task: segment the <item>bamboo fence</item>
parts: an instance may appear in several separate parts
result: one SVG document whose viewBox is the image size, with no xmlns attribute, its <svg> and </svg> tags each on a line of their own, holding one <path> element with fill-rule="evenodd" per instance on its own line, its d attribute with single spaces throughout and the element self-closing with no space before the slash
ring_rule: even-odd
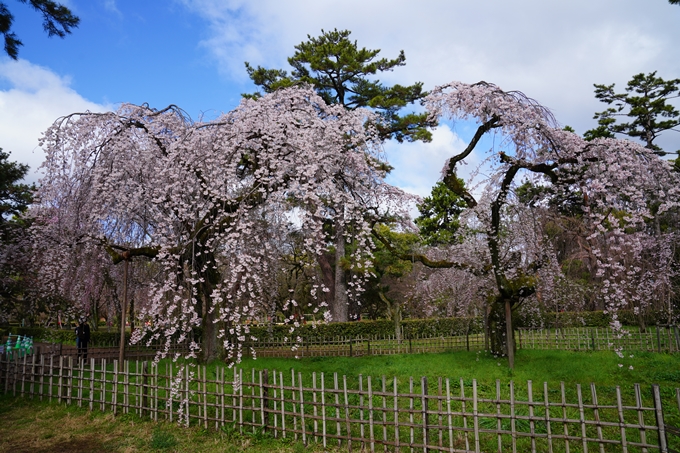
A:
<svg viewBox="0 0 680 453">
<path fill-rule="evenodd" d="M 36 342 L 34 345 L 34 350 L 37 355 L 59 356 L 72 357 L 78 360 L 78 349 L 75 345 L 59 343 L 54 343 Z M 105 359 L 110 360 L 117 359 L 119 355 L 119 343 L 113 342 L 93 345 L 88 345 L 87 352 L 87 357 L 99 360 Z M 133 359 L 154 358 L 158 350 L 164 350 L 164 345 L 160 343 L 148 346 L 144 345 L 126 345 L 125 350 L 125 355 L 126 359 Z M 173 344 L 168 349 L 169 354 L 178 353 L 183 354 L 189 352 L 189 347 L 187 343 Z"/>
<path fill-rule="evenodd" d="M 341 356 L 356 357 L 370 355 L 384 355 L 422 353 L 432 353 L 459 350 L 484 350 L 484 338 L 482 334 L 470 334 L 455 336 L 411 336 L 407 338 L 399 338 L 395 336 L 325 337 L 312 337 L 295 340 L 288 338 L 262 338 L 245 342 L 243 347 L 244 353 L 261 357 L 305 357 L 328 356 Z"/>
<path fill-rule="evenodd" d="M 275 357 L 357 356 L 420 353 L 434 353 L 460 350 L 477 351 L 485 349 L 484 334 L 472 334 L 440 336 L 402 334 L 400 339 L 393 335 L 352 337 L 346 336 L 327 337 L 323 336 L 295 339 L 291 337 L 258 338 L 244 342 L 243 351 L 246 356 Z M 671 353 L 680 352 L 680 333 L 677 326 L 651 326 L 641 333 L 637 327 L 628 328 L 626 333 L 618 336 L 608 327 L 597 328 L 593 327 L 545 329 L 516 329 L 515 340 L 518 349 L 604 350 L 622 349 L 628 351 L 665 352 Z M 49 355 L 77 357 L 77 348 L 73 345 L 54 343 L 36 343 L 35 352 Z M 88 358 L 113 360 L 119 356 L 117 343 L 91 345 L 88 349 Z M 160 345 L 127 345 L 125 358 L 132 359 L 153 358 Z M 173 344 L 169 352 L 188 352 L 188 344 Z"/>
<path fill-rule="evenodd" d="M 616 335 L 611 328 L 597 328 L 593 327 L 550 329 L 517 329 L 516 334 L 516 341 L 519 349 L 552 349 L 575 350 L 613 350 L 617 348 L 632 351 L 661 352 L 675 353 L 680 351 L 680 334 L 677 326 L 656 326 L 648 327 L 643 333 L 637 328 L 626 328 L 624 333 Z"/>
<path fill-rule="evenodd" d="M 372 336 L 350 337 L 312 337 L 296 340 L 289 337 L 279 338 L 261 338 L 244 343 L 244 353 L 261 357 L 361 356 L 368 355 L 383 355 L 413 353 L 433 353 L 460 350 L 485 350 L 484 334 L 468 334 L 432 337 L 428 336 Z M 605 350 L 613 350 L 618 348 L 629 351 L 667 352 L 671 353 L 680 352 L 680 338 L 677 326 L 654 326 L 641 333 L 638 328 L 628 328 L 625 334 L 617 335 L 609 328 L 598 328 L 592 327 L 549 329 L 519 329 L 515 332 L 517 349 Z"/>
<path fill-rule="evenodd" d="M 345 448 L 350 451 L 436 452 L 601 452 L 674 452 L 680 448 L 676 428 L 668 424 L 669 418 L 676 426 L 680 416 L 680 389 L 662 389 L 656 385 L 644 388 L 637 384 L 628 389 L 577 385 L 573 388 L 549 386 L 496 381 L 495 386 L 462 380 L 415 378 L 400 381 L 396 378 L 313 373 L 310 378 L 294 371 L 243 370 L 162 363 L 126 361 L 120 372 L 116 361 L 75 361 L 72 357 L 32 356 L 10 361 L 0 356 L 0 382 L 4 393 L 76 405 L 94 410 L 136 414 L 152 420 L 162 419 L 235 433 L 266 433 L 274 437 Z"/>
</svg>

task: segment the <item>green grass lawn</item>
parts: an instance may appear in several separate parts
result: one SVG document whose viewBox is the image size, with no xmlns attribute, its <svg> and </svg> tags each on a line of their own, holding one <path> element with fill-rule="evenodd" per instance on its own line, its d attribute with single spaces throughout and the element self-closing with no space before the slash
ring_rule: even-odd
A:
<svg viewBox="0 0 680 453">
<path fill-rule="evenodd" d="M 615 353 L 606 351 L 582 352 L 539 350 L 518 350 L 514 370 L 508 369 L 506 358 L 496 358 L 485 352 L 458 352 L 431 354 L 351 357 L 319 357 L 295 359 L 263 358 L 245 360 L 238 366 L 246 371 L 265 369 L 282 371 L 289 374 L 291 369 L 309 376 L 312 372 L 345 375 L 352 379 L 358 375 L 391 378 L 395 376 L 401 380 L 411 377 L 418 379 L 423 375 L 431 379 L 446 377 L 456 380 L 463 378 L 466 382 L 476 378 L 479 383 L 490 385 L 498 379 L 504 384 L 512 380 L 519 384 L 531 380 L 536 383 L 548 382 L 549 386 L 558 385 L 563 380 L 567 386 L 594 383 L 605 386 L 619 385 L 623 388 L 637 383 L 646 385 L 657 384 L 666 387 L 680 387 L 680 355 L 648 353 L 635 353 L 633 357 L 618 358 Z"/>
<path fill-rule="evenodd" d="M 680 426 L 680 417 L 675 399 L 675 388 L 680 386 L 680 355 L 639 353 L 621 360 L 612 352 L 579 352 L 536 350 L 520 350 L 517 354 L 515 370 L 509 370 L 505 358 L 495 358 L 487 353 L 457 352 L 435 354 L 289 359 L 263 358 L 246 360 L 239 365 L 249 377 L 252 369 L 278 370 L 289 380 L 292 370 L 302 373 L 306 386 L 311 382 L 312 373 L 324 373 L 326 382 L 332 382 L 332 374 L 347 375 L 348 385 L 356 388 L 358 376 L 362 375 L 365 386 L 367 377 L 371 375 L 376 389 L 383 375 L 389 382 L 396 376 L 401 391 L 407 388 L 410 376 L 419 386 L 421 376 L 427 376 L 430 386 L 437 387 L 439 377 L 449 378 L 453 389 L 462 380 L 469 390 L 473 379 L 477 380 L 480 397 L 494 398 L 496 389 L 496 380 L 500 380 L 503 398 L 507 398 L 508 384 L 512 379 L 519 398 L 527 398 L 527 380 L 533 381 L 535 400 L 542 399 L 543 383 L 547 381 L 551 400 L 559 400 L 560 382 L 564 382 L 568 399 L 573 400 L 577 383 L 583 385 L 584 394 L 590 394 L 589 383 L 596 382 L 600 403 L 612 399 L 616 386 L 620 386 L 625 399 L 630 400 L 634 383 L 640 384 L 648 401 L 650 384 L 661 385 L 667 422 Z M 0 452 L 54 452 L 58 451 L 83 452 L 96 451 L 133 452 L 171 451 L 186 452 L 304 452 L 323 451 L 320 446 L 305 447 L 289 440 L 286 444 L 261 433 L 238 434 L 233 430 L 204 430 L 198 427 L 185 428 L 166 422 L 153 423 L 130 414 L 113 417 L 111 413 L 92 412 L 63 404 L 42 402 L 5 395 L 0 397 Z M 208 377 L 215 376 L 219 363 L 208 365 Z M 491 440 L 486 449 L 494 446 Z"/>
</svg>

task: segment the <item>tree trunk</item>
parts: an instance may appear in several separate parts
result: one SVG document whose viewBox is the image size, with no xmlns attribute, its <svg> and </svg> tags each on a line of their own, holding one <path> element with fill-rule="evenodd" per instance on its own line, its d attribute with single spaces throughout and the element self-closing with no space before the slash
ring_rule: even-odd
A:
<svg viewBox="0 0 680 453">
<path fill-rule="evenodd" d="M 488 323 L 490 342 L 490 350 L 494 355 L 501 356 L 507 356 L 510 368 L 514 367 L 515 346 L 514 337 L 514 330 L 512 326 L 512 308 L 513 304 L 510 299 L 505 299 L 499 296 L 495 299 L 491 305 L 488 319 Z"/>
<path fill-rule="evenodd" d="M 134 332 L 135 328 L 135 308 L 134 297 L 131 297 L 129 303 L 128 311 L 128 315 L 129 323 L 131 327 L 131 334 Z"/>
<path fill-rule="evenodd" d="M 318 256 L 317 259 L 321 273 L 323 284 L 327 287 L 329 291 L 324 293 L 324 300 L 329 308 L 329 309 L 333 306 L 335 298 L 335 275 L 331 265 L 331 260 L 335 257 L 329 252 L 325 252 Z"/>
<path fill-rule="evenodd" d="M 123 364 L 125 356 L 125 319 L 127 301 L 128 283 L 128 260 L 124 260 L 123 265 L 124 265 L 123 286 L 123 299 L 121 302 L 120 331 L 119 359 L 119 370 L 123 372 Z"/>
<path fill-rule="evenodd" d="M 92 320 L 91 325 L 92 332 L 93 331 L 97 331 L 98 329 L 99 315 L 98 310 L 98 306 L 97 301 L 92 301 L 91 299 L 90 312 L 90 316 Z"/>
<path fill-rule="evenodd" d="M 638 315 L 637 315 L 640 332 L 641 333 L 645 333 L 646 331 L 646 324 L 645 315 L 641 307 L 638 311 Z M 669 325 L 670 323 L 670 316 L 669 318 Z"/>
<path fill-rule="evenodd" d="M 204 292 L 202 298 L 203 298 L 202 309 L 202 343 L 201 348 L 203 356 L 203 361 L 207 363 L 218 358 L 217 341 L 217 330 L 215 322 L 215 309 L 211 313 L 212 300 L 209 294 Z"/>
<path fill-rule="evenodd" d="M 387 311 L 389 318 L 393 321 L 394 325 L 395 333 L 395 337 L 400 345 L 402 341 L 401 328 L 402 312 L 400 303 L 397 301 L 393 301 L 389 300 L 382 290 L 378 291 L 380 299 L 387 304 Z"/>
<path fill-rule="evenodd" d="M 514 332 L 512 320 L 512 307 L 511 302 L 507 297 L 504 301 L 505 316 L 506 326 L 506 337 L 507 341 L 506 350 L 508 358 L 508 363 L 510 368 L 514 370 L 515 345 L 514 336 Z"/>
<path fill-rule="evenodd" d="M 348 322 L 348 305 L 347 288 L 345 276 L 345 271 L 341 263 L 345 256 L 345 244 L 344 229 L 338 224 L 336 235 L 335 275 L 334 290 L 334 300 L 331 309 L 332 322 Z"/>
<path fill-rule="evenodd" d="M 216 270 L 209 268 L 204 276 L 205 281 L 200 285 L 200 300 L 201 304 L 200 311 L 202 318 L 201 326 L 202 330 L 201 348 L 203 359 L 205 363 L 215 360 L 219 357 L 219 351 L 217 338 L 216 311 L 213 306 L 212 293 L 215 287 L 221 280 L 221 276 Z M 216 262 L 213 252 L 204 252 L 203 257 L 204 261 L 199 261 L 199 266 L 204 266 L 206 262 Z"/>
<path fill-rule="evenodd" d="M 398 302 L 395 301 L 393 311 L 393 319 L 395 331 L 395 336 L 399 345 L 402 343 L 401 327 L 401 323 L 402 317 L 401 308 Z"/>
</svg>

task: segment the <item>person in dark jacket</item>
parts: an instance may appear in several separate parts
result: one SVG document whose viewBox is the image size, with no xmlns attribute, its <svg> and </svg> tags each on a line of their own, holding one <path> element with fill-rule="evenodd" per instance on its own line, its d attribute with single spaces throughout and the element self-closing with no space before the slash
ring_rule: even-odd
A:
<svg viewBox="0 0 680 453">
<path fill-rule="evenodd" d="M 87 356 L 88 352 L 87 348 L 90 337 L 90 328 L 88 324 L 86 319 L 81 319 L 80 323 L 75 331 L 76 337 L 77 353 L 78 361 L 82 357 L 83 360 L 87 360 Z"/>
</svg>

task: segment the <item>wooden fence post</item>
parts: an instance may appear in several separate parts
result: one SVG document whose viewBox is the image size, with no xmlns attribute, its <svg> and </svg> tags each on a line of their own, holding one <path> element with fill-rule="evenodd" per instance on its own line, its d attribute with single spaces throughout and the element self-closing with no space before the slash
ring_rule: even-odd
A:
<svg viewBox="0 0 680 453">
<path fill-rule="evenodd" d="M 349 403 L 347 385 L 347 380 L 346 375 L 343 375 L 343 393 L 344 411 L 345 421 L 347 440 L 348 449 L 351 453 L 352 449 L 352 442 L 351 429 L 349 409 Z"/>
<path fill-rule="evenodd" d="M 301 422 L 302 437 L 302 441 L 305 446 L 307 445 L 306 424 L 305 420 L 304 403 L 304 397 L 302 379 L 302 375 L 299 371 L 298 375 L 299 397 L 300 416 Z"/>
<path fill-rule="evenodd" d="M 473 424 L 475 440 L 475 452 L 480 453 L 480 435 L 479 428 L 478 405 L 478 394 L 477 383 L 476 379 L 473 379 Z"/>
<path fill-rule="evenodd" d="M 142 397 L 140 415 L 142 417 L 144 417 L 148 403 L 148 373 L 149 371 L 148 366 L 148 362 L 144 361 L 142 364 Z"/>
<path fill-rule="evenodd" d="M 428 428 L 429 422 L 428 403 L 429 405 L 428 396 L 428 384 L 427 377 L 423 376 L 421 379 L 421 404 L 422 414 L 423 436 L 423 452 L 426 453 L 428 450 Z"/>
<path fill-rule="evenodd" d="M 662 406 L 659 385 L 655 384 L 652 387 L 653 396 L 656 422 L 658 429 L 658 438 L 660 450 L 661 453 L 668 453 L 668 448 L 665 430 L 665 426 L 664 422 Z"/>
<path fill-rule="evenodd" d="M 89 386 L 89 408 L 90 412 L 93 411 L 94 405 L 94 399 L 95 389 L 94 385 L 95 381 L 95 373 L 96 369 L 95 364 L 95 359 L 90 357 Z"/>
<path fill-rule="evenodd" d="M 262 418 L 263 428 L 266 432 L 269 422 L 269 373 L 267 369 L 262 371 L 261 380 L 261 388 L 262 408 L 261 406 L 262 414 Z"/>
<path fill-rule="evenodd" d="M 65 390 L 63 382 L 63 366 L 64 356 L 59 356 L 59 372 L 57 392 L 57 397 L 59 402 L 61 402 L 65 394 Z"/>
<path fill-rule="evenodd" d="M 2 363 L 4 358 L 6 365 L 6 367 L 4 367 L 4 376 L 5 380 L 4 385 L 4 391 L 5 395 L 8 391 L 9 385 L 9 364 L 10 366 L 9 359 L 9 355 L 5 354 L 4 354 L 0 356 L 0 369 L 2 369 Z"/>
</svg>

